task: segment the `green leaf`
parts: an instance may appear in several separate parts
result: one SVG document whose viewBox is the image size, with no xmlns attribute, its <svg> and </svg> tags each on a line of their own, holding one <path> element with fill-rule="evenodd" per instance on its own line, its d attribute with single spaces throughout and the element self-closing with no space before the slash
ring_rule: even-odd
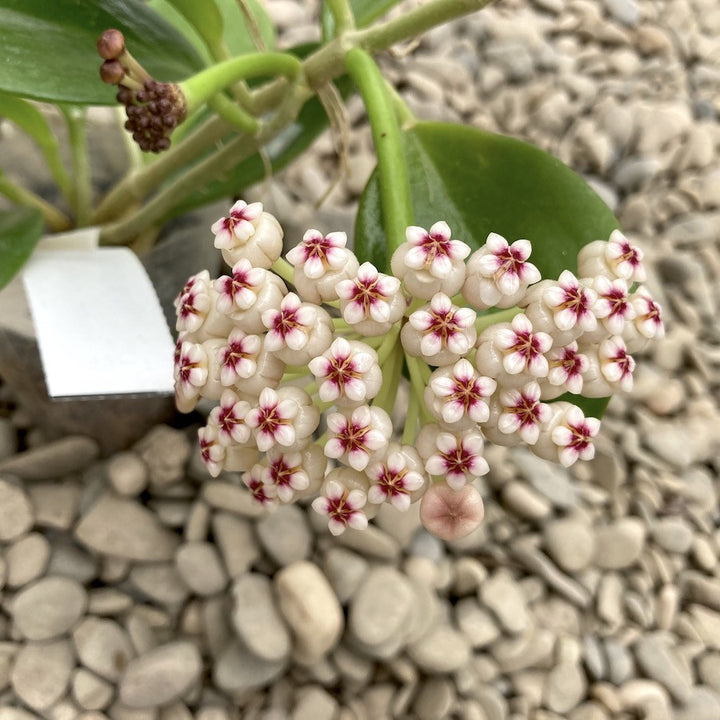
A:
<svg viewBox="0 0 720 720">
<path fill-rule="evenodd" d="M 403 135 L 416 225 L 428 227 L 441 218 L 447 221 L 456 237 L 476 249 L 483 245 L 490 231 L 500 233 L 511 242 L 519 238 L 527 238 L 534 244 L 531 259 L 545 277 L 557 278 L 563 269 L 576 270 L 576 255 L 581 247 L 593 240 L 606 237 L 618 226 L 616 218 L 602 200 L 582 178 L 554 157 L 536 147 L 515 139 L 455 124 L 429 122 L 417 124 Z M 374 172 L 362 196 L 356 220 L 355 249 L 360 259 L 370 259 L 380 267 L 387 267 L 386 240 L 381 219 L 377 172 Z"/>
<path fill-rule="evenodd" d="M 150 0 L 149 5 L 188 38 L 200 55 L 210 64 L 227 56 L 243 54 L 257 51 L 246 19 L 237 0 L 158 0 Z M 266 49 L 273 49 L 275 45 L 275 28 L 263 7 L 257 0 L 245 0 L 249 11 L 255 20 Z"/>
<path fill-rule="evenodd" d="M 0 212 L 0 288 L 4 287 L 20 269 L 29 257 L 40 238 L 43 231 L 43 221 L 41 213 L 37 210 L 26 208 L 21 208 L 15 210 Z"/>
<path fill-rule="evenodd" d="M 360 28 L 365 27 L 400 2 L 400 0 L 350 0 L 350 5 L 353 11 L 357 27 Z M 327 3 L 323 3 L 321 19 L 322 25 L 323 37 L 326 41 L 334 36 L 335 28 L 334 18 L 328 8 Z"/>
<path fill-rule="evenodd" d="M 195 0 L 167 0 L 171 5 L 178 11 L 199 34 L 209 48 L 218 47 L 222 42 L 224 25 L 222 16 L 214 0 L 203 0 L 199 2 Z"/>
<path fill-rule="evenodd" d="M 40 110 L 30 102 L 19 97 L 0 91 L 0 119 L 5 118 L 14 123 L 26 133 L 37 143 L 50 170 L 58 185 L 65 193 L 69 193 L 69 181 L 59 151 L 59 144 L 47 120 Z"/>
<path fill-rule="evenodd" d="M 474 250 L 482 246 L 491 231 L 501 234 L 510 242 L 520 238 L 530 239 L 533 247 L 531 259 L 545 278 L 557 278 L 564 269 L 577 270 L 576 256 L 581 247 L 595 239 L 606 239 L 618 225 L 613 213 L 583 179 L 554 157 L 535 147 L 518 140 L 454 124 L 429 122 L 417 124 L 403 135 L 414 213 L 415 224 L 427 228 L 442 218 L 448 222 L 454 237 L 467 243 Z M 379 268 L 388 268 L 387 241 L 382 223 L 377 169 L 372 175 L 361 197 L 355 227 L 355 251 L 360 261 L 369 260 Z M 607 399 L 586 401 L 579 403 L 590 412 L 601 413 Z"/>
<path fill-rule="evenodd" d="M 202 60 L 187 39 L 140 0 L 8 0 L 0 0 L 0 44 L 3 60 L 0 70 L 0 90 L 40 100 L 81 104 L 114 104 L 115 89 L 99 81 L 99 67 L 102 61 L 96 52 L 96 41 L 102 30 L 115 27 L 124 33 L 129 50 L 147 70 L 161 81 L 177 81 L 191 75 L 203 66 Z"/>
<path fill-rule="evenodd" d="M 206 43 L 193 25 L 172 5 L 170 0 L 147 0 L 146 4 L 150 8 L 164 19 L 186 38 L 203 61 L 205 66 L 210 66 L 213 62 L 212 57 L 207 47 Z"/>
<path fill-rule="evenodd" d="M 258 51 L 248 30 L 246 20 L 237 0 L 216 0 L 219 10 L 223 17 L 224 31 L 223 35 L 225 44 L 232 55 L 238 55 Z M 275 27 L 266 12 L 261 2 L 257 0 L 245 0 L 246 5 L 258 25 L 266 50 L 274 49 L 276 45 L 276 38 Z"/>
</svg>

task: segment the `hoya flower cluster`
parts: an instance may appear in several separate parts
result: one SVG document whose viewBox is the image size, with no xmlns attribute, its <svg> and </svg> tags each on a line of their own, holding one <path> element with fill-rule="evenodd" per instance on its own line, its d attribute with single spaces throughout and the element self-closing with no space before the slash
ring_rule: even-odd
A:
<svg viewBox="0 0 720 720">
<path fill-rule="evenodd" d="M 472 482 L 489 471 L 483 452 L 486 440 L 507 446 L 525 442 L 538 456 L 568 466 L 580 459 L 592 459 L 600 421 L 586 416 L 577 404 L 556 398 L 563 394 L 603 397 L 631 389 L 635 363 L 630 353 L 663 333 L 661 310 L 644 287 L 642 255 L 620 232 L 585 246 L 579 254 L 577 276 L 567 269 L 556 279 L 544 279 L 530 261 L 531 243 L 523 239 L 512 242 L 493 232 L 475 253 L 440 220 L 428 230 L 412 226 L 391 259 L 392 276 L 355 257 L 343 232 L 324 234 L 312 228 L 282 260 L 283 232 L 276 219 L 258 203 L 239 202 L 211 228 L 230 272 L 216 279 L 204 271 L 190 278 L 176 300 L 178 339 L 175 360 L 176 400 L 181 411 L 191 411 L 201 396 L 218 402 L 199 434 L 202 456 L 213 477 L 225 470 L 238 471 L 257 502 L 269 507 L 314 495 L 313 508 L 327 517 L 332 534 L 364 527 L 383 502 L 404 510 L 422 497 L 421 516 L 428 528 L 447 538 L 468 532 L 482 517 L 482 501 Z M 403 373 L 410 379 L 410 399 L 407 408 L 394 408 Z M 402 427 L 392 427 L 393 412 L 403 417 Z"/>
</svg>

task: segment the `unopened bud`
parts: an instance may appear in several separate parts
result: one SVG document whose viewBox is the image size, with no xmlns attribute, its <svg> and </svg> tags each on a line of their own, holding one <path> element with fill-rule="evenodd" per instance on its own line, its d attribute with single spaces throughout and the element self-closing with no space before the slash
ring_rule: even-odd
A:
<svg viewBox="0 0 720 720">
<path fill-rule="evenodd" d="M 101 34 L 97 42 L 97 49 L 100 56 L 106 60 L 116 60 L 122 55 L 125 50 L 125 40 L 122 32 L 116 29 L 108 29 Z"/>
<path fill-rule="evenodd" d="M 123 80 L 125 76 L 125 71 L 121 64 L 118 60 L 106 60 L 100 67 L 100 76 L 103 82 L 112 85 L 119 85 Z"/>
</svg>

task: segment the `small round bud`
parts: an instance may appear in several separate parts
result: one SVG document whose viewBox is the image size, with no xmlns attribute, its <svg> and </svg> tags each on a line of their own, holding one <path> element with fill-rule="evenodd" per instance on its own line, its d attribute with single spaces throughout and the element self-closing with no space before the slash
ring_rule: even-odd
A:
<svg viewBox="0 0 720 720">
<path fill-rule="evenodd" d="M 125 50 L 125 40 L 122 32 L 116 29 L 108 29 L 101 34 L 97 42 L 97 49 L 100 56 L 106 60 L 115 60 L 121 56 Z"/>
<path fill-rule="evenodd" d="M 125 71 L 121 64 L 118 60 L 106 60 L 100 67 L 100 76 L 102 81 L 107 84 L 114 85 L 119 85 L 125 77 Z"/>
</svg>

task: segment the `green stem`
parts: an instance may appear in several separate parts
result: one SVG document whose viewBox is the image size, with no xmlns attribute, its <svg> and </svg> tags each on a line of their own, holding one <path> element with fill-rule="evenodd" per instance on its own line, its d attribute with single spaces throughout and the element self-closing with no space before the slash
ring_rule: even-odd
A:
<svg viewBox="0 0 720 720">
<path fill-rule="evenodd" d="M 493 0 L 432 0 L 406 13 L 384 23 L 359 31 L 354 39 L 356 43 L 370 52 L 375 52 L 394 44 L 420 35 L 432 28 L 473 12 L 482 8 L 489 4 Z"/>
<path fill-rule="evenodd" d="M 58 232 L 69 230 L 72 226 L 68 217 L 52 205 L 39 196 L 21 186 L 15 184 L 0 171 L 0 193 L 15 203 L 27 207 L 34 208 L 40 211 L 48 228 L 54 232 Z"/>
<path fill-rule="evenodd" d="M 509 322 L 518 314 L 523 311 L 520 307 L 514 306 L 513 307 L 500 311 L 488 314 L 481 315 L 476 318 L 475 325 L 476 332 L 479 334 L 487 328 L 498 323 Z"/>
<path fill-rule="evenodd" d="M 385 80 L 375 61 L 367 52 L 359 48 L 353 48 L 345 55 L 345 63 L 350 75 L 358 87 L 366 108 L 372 132 L 378 163 L 383 224 L 388 241 L 388 258 L 404 241 L 406 228 L 413 223 L 413 210 L 402 138 L 391 98 L 386 89 Z"/>
<path fill-rule="evenodd" d="M 336 37 L 355 29 L 355 19 L 353 11 L 348 0 L 325 0 L 335 22 L 335 33 Z"/>
<path fill-rule="evenodd" d="M 300 88 L 294 88 L 294 92 L 288 96 L 285 109 L 281 108 L 271 122 L 253 138 L 242 136 L 235 138 L 170 183 L 151 200 L 134 214 L 116 223 L 107 225 L 100 231 L 100 244 L 111 245 L 122 244 L 150 225 L 159 221 L 188 194 L 225 172 L 255 152 L 280 131 L 295 119 L 294 112 L 302 105 L 296 101 L 296 94 L 308 92 Z"/>
<path fill-rule="evenodd" d="M 383 380 L 380 392 L 373 401 L 373 405 L 380 407 L 386 411 L 388 415 L 392 415 L 397 394 L 397 390 L 402 372 L 404 354 L 401 344 L 396 344 L 386 362 L 381 364 L 381 368 L 383 373 Z"/>
<path fill-rule="evenodd" d="M 416 395 L 421 418 L 423 425 L 431 420 L 430 416 L 425 406 L 424 396 L 425 388 L 430 374 L 428 366 L 419 359 L 406 354 L 405 358 L 410 377 L 411 385 L 411 395 Z"/>
<path fill-rule="evenodd" d="M 387 90 L 390 95 L 396 115 L 400 123 L 403 130 L 409 130 L 417 124 L 417 119 L 410 109 L 405 101 L 393 86 L 387 80 L 385 81 Z"/>
<path fill-rule="evenodd" d="M 385 337 L 377 350 L 378 359 L 378 363 L 382 366 L 391 353 L 398 347 L 401 347 L 401 344 L 397 342 L 398 335 L 400 331 L 400 322 L 397 322 Z"/>
<path fill-rule="evenodd" d="M 223 93 L 219 93 L 208 100 L 208 103 L 214 111 L 228 123 L 247 135 L 251 135 L 255 134 L 260 124 L 258 120 L 247 113 L 229 99 Z"/>
<path fill-rule="evenodd" d="M 419 419 L 419 409 L 418 398 L 414 392 L 410 392 L 409 397 L 408 410 L 407 410 L 405 426 L 402 437 L 402 444 L 406 444 L 413 445 L 417 434 L 417 427 Z"/>
<path fill-rule="evenodd" d="M 151 163 L 125 176 L 100 203 L 93 217 L 93 222 L 98 224 L 107 222 L 129 210 L 134 202 L 139 201 L 182 167 L 194 160 L 209 148 L 215 145 L 227 135 L 229 127 L 226 121 L 219 117 L 213 117 Z"/>
<path fill-rule="evenodd" d="M 490 0 L 430 0 L 426 4 L 409 11 L 404 15 L 363 30 L 349 32 L 318 49 L 301 64 L 309 87 L 319 87 L 342 74 L 344 70 L 343 57 L 348 47 L 358 46 L 374 52 L 419 35 L 435 26 L 474 12 L 488 4 Z M 214 117 L 209 120 L 180 143 L 149 165 L 122 180 L 102 202 L 93 219 L 95 223 L 104 223 L 114 219 L 131 208 L 134 201 L 141 200 L 167 181 L 176 171 L 193 162 L 227 134 L 228 126 L 221 118 Z M 311 94 L 295 95 L 297 107 L 287 108 L 286 98 L 292 91 L 285 76 L 269 82 L 251 93 L 252 102 L 246 104 L 256 116 L 276 108 L 281 101 L 285 101 L 285 114 L 294 117 Z M 215 163 L 224 165 L 221 154 L 215 153 Z M 264 141 L 271 140 L 274 135 L 267 135 Z"/>
<path fill-rule="evenodd" d="M 92 182 L 89 161 L 86 132 L 86 113 L 84 108 L 73 106 L 61 106 L 67 124 L 71 151 L 73 174 L 73 208 L 75 215 L 75 223 L 79 228 L 89 225 L 92 219 Z"/>
<path fill-rule="evenodd" d="M 281 257 L 275 261 L 271 267 L 271 270 L 284 280 L 286 283 L 293 284 L 294 272 L 293 266 Z"/>
<path fill-rule="evenodd" d="M 294 79 L 302 70 L 302 62 L 292 54 L 268 52 L 250 54 L 237 56 L 208 68 L 187 79 L 179 84 L 187 102 L 189 114 L 225 88 L 243 79 L 261 76 L 273 76 L 280 75 Z"/>
</svg>

